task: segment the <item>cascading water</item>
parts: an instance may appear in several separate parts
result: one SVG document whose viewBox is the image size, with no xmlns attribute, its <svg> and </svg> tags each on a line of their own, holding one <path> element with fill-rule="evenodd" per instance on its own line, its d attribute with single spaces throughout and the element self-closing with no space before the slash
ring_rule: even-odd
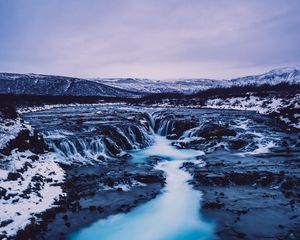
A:
<svg viewBox="0 0 300 240">
<path fill-rule="evenodd" d="M 52 119 L 46 114 L 38 116 L 33 114 L 28 116 L 37 125 L 41 132 L 46 133 L 45 138 L 52 148 L 70 163 L 76 162 L 80 163 L 98 161 L 107 163 L 106 159 L 121 157 L 126 153 L 130 153 L 133 158 L 129 160 L 126 157 L 126 164 L 134 168 L 143 167 L 152 168 L 150 165 L 153 161 L 143 165 L 152 156 L 159 156 L 154 160 L 161 159 L 156 168 L 165 172 L 166 176 L 166 184 L 163 192 L 156 198 L 134 209 L 126 214 L 119 214 L 100 220 L 89 226 L 81 229 L 69 237 L 70 240 L 141 239 L 161 240 L 202 239 L 214 239 L 214 224 L 204 220 L 199 213 L 200 208 L 201 192 L 194 190 L 187 182 L 193 178 L 188 173 L 181 169 L 182 163 L 191 162 L 201 167 L 201 156 L 206 152 L 221 150 L 218 154 L 228 151 L 233 159 L 238 153 L 251 154 L 263 153 L 276 144 L 276 134 L 266 127 L 265 123 L 261 122 L 261 117 L 256 121 L 255 115 L 251 118 L 238 116 L 231 112 L 222 115 L 222 111 L 204 110 L 178 109 L 168 110 L 126 107 L 126 110 L 113 108 L 113 110 L 100 107 L 96 110 L 102 109 L 96 114 L 87 114 L 78 109 L 76 116 L 74 108 L 67 116 L 70 121 L 66 121 L 65 117 L 55 117 L 55 124 L 48 120 L 41 121 L 45 118 Z M 80 122 L 80 126 L 71 125 L 72 121 Z M 114 190 L 112 194 L 122 194 Z M 91 113 L 97 113 L 94 108 Z M 198 150 L 188 150 L 189 147 Z M 55 129 L 60 125 L 62 129 Z M 135 166 L 127 162 L 131 161 Z M 128 188 L 128 191 L 136 189 Z M 117 165 L 118 161 L 112 163 Z M 55 116 L 59 115 L 56 111 Z M 118 171 L 114 172 L 118 175 Z"/>
<path fill-rule="evenodd" d="M 179 150 L 172 146 L 168 140 L 161 136 L 156 135 L 154 144 L 143 150 L 131 152 L 133 156 L 133 162 L 137 162 L 146 161 L 149 156 L 158 156 L 169 159 L 159 163 L 156 168 L 162 170 L 166 173 L 166 187 L 164 193 L 157 198 L 135 209 L 127 214 L 118 214 L 97 222 L 86 228 L 85 228 L 70 236 L 69 240 L 82 240 L 86 239 L 93 240 L 111 240 L 128 239 L 162 240 L 205 239 L 214 239 L 214 226 L 210 223 L 203 220 L 199 214 L 201 193 L 193 189 L 187 182 L 192 176 L 180 169 L 183 163 L 187 161 L 194 161 L 198 164 L 204 164 L 198 160 L 192 160 L 204 153 L 193 150 Z"/>
<path fill-rule="evenodd" d="M 180 168 L 184 162 L 193 162 L 196 164 L 204 164 L 198 157 L 204 154 L 202 151 L 190 150 L 180 150 L 172 146 L 170 141 L 164 137 L 159 135 L 155 135 L 154 144 L 142 150 L 135 150 L 130 152 L 133 157 L 132 163 L 145 163 L 150 156 L 158 156 L 166 160 L 159 162 L 156 168 L 166 173 L 166 186 L 164 192 L 158 197 L 126 214 L 119 214 L 100 220 L 88 227 L 80 230 L 69 237 L 69 240 L 113 240 L 126 239 L 137 240 L 141 239 L 146 240 L 183 240 L 185 239 L 194 240 L 206 239 L 204 240 L 214 239 L 214 226 L 213 224 L 203 220 L 199 212 L 201 196 L 201 192 L 195 190 L 187 183 L 192 177 Z M 168 123 L 164 122 L 158 130 L 158 133 L 167 134 Z"/>
<path fill-rule="evenodd" d="M 155 117 L 149 116 L 147 123 L 147 127 L 128 127 L 123 130 L 119 128 L 117 130 L 131 146 L 132 150 L 128 152 L 132 155 L 131 163 L 146 163 L 149 157 L 154 156 L 160 157 L 165 160 L 157 164 L 156 168 L 165 172 L 166 176 L 166 186 L 164 192 L 157 198 L 135 209 L 127 214 L 118 214 L 97 222 L 90 226 L 80 230 L 68 238 L 72 240 L 99 239 L 107 239 L 111 240 L 116 239 L 147 239 L 151 240 L 170 239 L 214 239 L 214 225 L 203 220 L 199 214 L 201 196 L 201 192 L 195 190 L 187 183 L 192 177 L 186 172 L 180 168 L 184 162 L 193 162 L 196 164 L 204 164 L 200 159 L 204 152 L 200 151 L 184 149 L 180 150 L 170 144 L 172 143 L 164 137 L 171 131 L 174 122 L 170 119 L 164 119 L 155 123 Z M 145 143 L 149 146 L 140 151 L 141 143 Z M 155 134 L 153 128 L 156 128 L 157 134 Z M 149 135 L 155 137 L 153 142 L 153 137 L 149 139 Z M 113 142 L 114 146 L 117 147 Z"/>
<path fill-rule="evenodd" d="M 58 157 L 66 163 L 91 163 L 95 161 L 101 161 L 104 159 L 118 158 L 125 151 L 133 149 L 140 149 L 149 146 L 153 143 L 153 133 L 152 129 L 146 129 L 146 127 L 142 125 L 135 126 L 108 126 L 102 127 L 108 132 L 94 136 L 91 133 L 86 136 L 62 136 L 63 132 L 61 133 L 60 137 L 51 138 L 51 134 L 47 133 L 46 140 L 51 148 L 57 153 Z"/>
</svg>

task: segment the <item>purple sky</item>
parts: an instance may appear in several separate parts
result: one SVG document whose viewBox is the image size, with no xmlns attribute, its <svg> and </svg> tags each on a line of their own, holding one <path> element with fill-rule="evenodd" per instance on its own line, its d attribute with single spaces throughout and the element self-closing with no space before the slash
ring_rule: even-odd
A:
<svg viewBox="0 0 300 240">
<path fill-rule="evenodd" d="M 5 72 L 40 73 L 87 77 L 129 77 L 160 78 L 194 78 L 198 77 L 217 78 L 227 78 L 263 72 L 273 68 L 300 64 L 300 0 L 184 0 L 21 0 L 0 0 L 0 71 Z"/>
</svg>

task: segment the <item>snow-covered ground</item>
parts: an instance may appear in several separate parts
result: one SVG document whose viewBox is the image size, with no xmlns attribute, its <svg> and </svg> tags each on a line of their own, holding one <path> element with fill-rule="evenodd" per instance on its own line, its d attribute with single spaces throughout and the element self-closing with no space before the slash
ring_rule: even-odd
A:
<svg viewBox="0 0 300 240">
<path fill-rule="evenodd" d="M 250 94 L 244 97 L 236 97 L 221 99 L 222 98 L 208 99 L 203 107 L 209 108 L 220 109 L 232 109 L 239 110 L 254 111 L 265 115 L 276 114 L 283 115 L 278 117 L 287 124 L 296 128 L 300 128 L 300 94 L 296 94 L 295 96 L 289 97 L 278 97 L 270 95 L 266 97 L 256 96 Z M 292 109 L 297 111 L 290 114 L 284 113 L 286 109 Z M 290 120 L 293 118 L 293 121 Z"/>
<path fill-rule="evenodd" d="M 94 103 L 82 104 L 78 103 L 62 104 L 54 104 L 50 105 L 46 104 L 42 106 L 38 106 L 26 107 L 18 108 L 17 111 L 20 114 L 22 114 L 30 112 L 36 112 L 48 110 L 56 108 L 67 107 L 71 107 L 82 106 L 80 107 L 89 106 L 98 106 L 103 105 L 107 106 L 114 105 L 126 104 L 123 102 L 119 102 L 109 103 L 102 101 L 97 102 L 99 103 Z"/>
<path fill-rule="evenodd" d="M 1 209 L 0 214 L 0 238 L 4 239 L 8 237 L 13 237 L 19 230 L 24 229 L 27 225 L 33 221 L 38 221 L 37 214 L 43 212 L 49 208 L 53 207 L 54 201 L 64 194 L 60 185 L 64 180 L 64 170 L 58 165 L 56 157 L 53 153 L 47 153 L 36 155 L 28 150 L 21 152 L 16 149 L 12 149 L 11 154 L 7 156 L 0 154 L 0 205 Z M 7 143 L 11 140 L 17 137 L 18 133 L 22 130 L 26 129 L 32 131 L 31 127 L 21 122 L 20 117 L 14 120 L 2 119 L 0 127 L 1 135 L 0 141 L 1 149 L 7 147 Z"/>
<path fill-rule="evenodd" d="M 294 67 L 278 68 L 263 74 L 241 77 L 233 79 L 223 80 L 215 80 L 202 78 L 188 79 L 177 79 L 155 80 L 149 79 L 127 78 L 99 78 L 89 79 L 109 86 L 131 91 L 147 93 L 165 93 L 176 92 L 188 94 L 194 93 L 212 88 L 221 87 L 241 86 L 250 85 L 254 84 L 258 86 L 264 84 L 276 85 L 283 82 L 293 84 L 300 83 L 300 66 L 296 66 Z"/>
<path fill-rule="evenodd" d="M 22 125 L 21 120 L 20 118 L 14 119 L 4 119 L 0 117 L 0 149 L 3 149 L 9 141 L 15 138 L 21 130 L 22 129 L 24 129 L 24 125 Z"/>
<path fill-rule="evenodd" d="M 208 98 L 204 103 L 202 99 L 186 99 L 181 100 L 175 99 L 163 99 L 155 103 L 145 103 L 140 105 L 147 106 L 157 107 L 164 108 L 204 108 L 236 110 L 249 111 L 253 111 L 261 114 L 270 116 L 278 119 L 284 122 L 288 125 L 292 127 L 300 129 L 300 94 L 297 94 L 288 96 L 272 94 L 265 96 L 257 96 L 252 93 L 248 93 L 241 97 Z"/>
<path fill-rule="evenodd" d="M 23 152 L 19 152 L 14 150 L 7 160 L 9 162 L 5 169 L 0 170 L 0 191 L 6 194 L 1 195 L 0 204 L 2 209 L 0 212 L 1 225 L 0 230 L 0 235 L 13 236 L 20 230 L 33 221 L 38 220 L 35 214 L 43 212 L 47 209 L 53 207 L 54 201 L 64 194 L 59 184 L 63 182 L 64 178 L 64 172 L 56 162 L 54 154 L 50 153 L 40 155 L 37 160 L 30 159 L 30 156 L 37 156 L 29 151 Z"/>
</svg>

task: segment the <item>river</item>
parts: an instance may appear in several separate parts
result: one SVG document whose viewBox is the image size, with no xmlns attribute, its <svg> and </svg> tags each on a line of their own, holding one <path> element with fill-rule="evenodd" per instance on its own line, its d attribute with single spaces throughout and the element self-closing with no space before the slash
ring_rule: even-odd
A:
<svg viewBox="0 0 300 240">
<path fill-rule="evenodd" d="M 201 216 L 199 212 L 201 201 L 201 192 L 193 189 L 187 182 L 192 178 L 188 173 L 180 169 L 183 163 L 187 161 L 197 161 L 197 164 L 202 164 L 201 160 L 192 160 L 204 153 L 203 152 L 194 150 L 180 150 L 172 146 L 169 140 L 161 136 L 155 135 L 155 141 L 153 145 L 143 150 L 133 152 L 133 162 L 139 162 L 144 161 L 151 156 L 160 156 L 169 160 L 158 163 L 156 168 L 165 172 L 167 177 L 166 182 L 166 186 L 162 194 L 156 198 L 126 214 L 119 214 L 111 216 L 109 218 L 100 220 L 86 228 L 84 228 L 73 234 L 69 239 L 72 240 L 112 240 L 127 239 L 136 240 L 140 239 L 147 240 L 179 240 L 183 239 L 196 240 L 204 239 L 206 240 L 214 238 L 214 225 L 204 220 Z"/>
</svg>

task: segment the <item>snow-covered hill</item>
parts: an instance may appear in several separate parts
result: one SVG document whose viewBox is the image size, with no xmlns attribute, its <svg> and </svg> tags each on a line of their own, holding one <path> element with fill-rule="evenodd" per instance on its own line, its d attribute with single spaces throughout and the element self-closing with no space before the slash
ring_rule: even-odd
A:
<svg viewBox="0 0 300 240">
<path fill-rule="evenodd" d="M 93 96 L 126 97 L 136 97 L 140 95 L 131 91 L 123 90 L 113 87 L 102 84 L 101 83 L 84 79 L 59 76 L 32 74 L 0 73 L 0 94 L 30 95 L 57 96 Z"/>
<path fill-rule="evenodd" d="M 287 82 L 293 84 L 297 83 L 300 84 L 300 66 L 296 66 L 298 67 L 289 67 L 276 69 L 260 75 L 248 76 L 239 78 L 231 79 L 230 82 L 231 85 L 235 85 L 241 86 L 251 84 L 255 84 L 259 85 L 266 84 L 275 85 L 283 82 Z"/>
<path fill-rule="evenodd" d="M 229 82 L 225 80 L 198 79 L 188 79 L 166 80 L 153 80 L 149 79 L 127 78 L 95 78 L 90 80 L 110 86 L 120 88 L 126 90 L 134 91 L 139 92 L 151 94 L 152 93 L 182 93 L 189 94 L 215 87 L 224 87 L 229 86 Z"/>
<path fill-rule="evenodd" d="M 296 83 L 300 83 L 300 66 L 296 67 L 276 69 L 260 75 L 249 76 L 227 80 L 195 79 L 156 80 L 133 78 L 102 78 L 86 79 L 57 76 L 33 74 L 0 73 L 0 94 L 18 94 L 56 96 L 101 96 L 124 97 L 138 97 L 146 94 L 157 93 L 175 93 L 173 92 L 188 94 L 194 93 L 212 88 L 238 86 L 253 84 L 259 85 L 266 84 L 274 85 L 283 82 Z"/>
<path fill-rule="evenodd" d="M 188 79 L 166 80 L 152 80 L 148 79 L 128 78 L 95 78 L 90 80 L 110 86 L 132 91 L 148 93 L 163 93 L 178 92 L 188 94 L 194 93 L 212 88 L 220 87 L 241 86 L 250 84 L 254 84 L 258 85 L 267 84 L 275 85 L 282 82 L 296 83 L 300 83 L 300 66 L 296 67 L 293 67 L 276 69 L 260 75 L 256 75 L 243 77 L 227 80 L 196 79 Z"/>
</svg>

